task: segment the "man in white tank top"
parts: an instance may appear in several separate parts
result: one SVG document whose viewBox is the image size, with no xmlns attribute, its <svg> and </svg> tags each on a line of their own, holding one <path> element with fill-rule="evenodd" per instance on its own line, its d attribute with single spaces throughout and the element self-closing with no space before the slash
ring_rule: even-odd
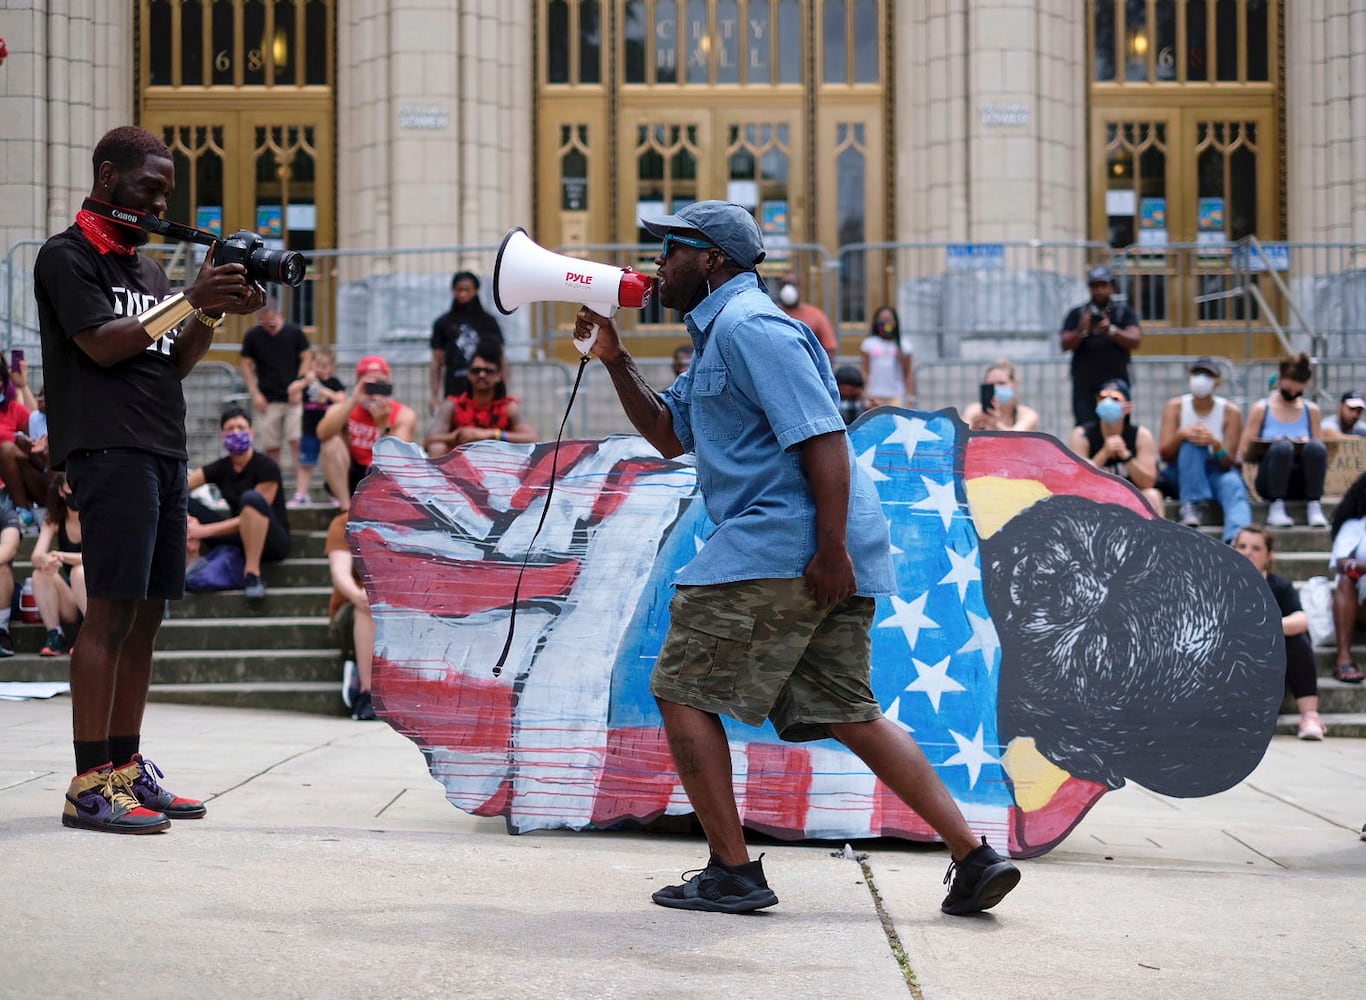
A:
<svg viewBox="0 0 1366 1000">
<path fill-rule="evenodd" d="M 1165 405 L 1159 433 L 1159 453 L 1168 466 L 1168 478 L 1174 469 L 1181 504 L 1180 515 L 1183 524 L 1198 528 L 1202 521 L 1203 506 L 1216 499 L 1223 511 L 1223 540 L 1230 543 L 1251 519 L 1250 503 L 1245 482 L 1234 457 L 1242 431 L 1243 415 L 1235 403 L 1214 394 L 1220 378 L 1217 366 L 1209 357 L 1196 359 L 1190 369 L 1189 393 L 1170 399 Z"/>
</svg>

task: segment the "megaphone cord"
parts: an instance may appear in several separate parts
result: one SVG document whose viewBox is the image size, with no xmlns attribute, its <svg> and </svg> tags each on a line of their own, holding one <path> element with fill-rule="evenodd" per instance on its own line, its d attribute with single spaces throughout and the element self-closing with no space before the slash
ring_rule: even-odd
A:
<svg viewBox="0 0 1366 1000">
<path fill-rule="evenodd" d="M 559 451 L 570 413 L 585 370 L 592 358 L 591 354 L 583 354 L 580 363 L 557 435 L 553 449 L 551 470 L 543 507 L 536 528 L 528 545 L 514 586 L 509 617 L 507 636 L 501 653 L 492 671 L 494 677 L 500 676 L 510 651 L 514 637 L 516 616 L 522 580 L 536 541 L 546 521 L 557 477 Z"/>
</svg>

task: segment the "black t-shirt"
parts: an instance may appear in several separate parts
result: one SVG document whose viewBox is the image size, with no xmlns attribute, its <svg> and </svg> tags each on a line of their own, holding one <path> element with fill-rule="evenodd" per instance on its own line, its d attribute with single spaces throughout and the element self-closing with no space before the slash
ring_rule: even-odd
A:
<svg viewBox="0 0 1366 1000">
<path fill-rule="evenodd" d="M 149 344 L 143 352 L 108 367 L 100 367 L 75 343 L 74 336 L 119 318 L 139 315 L 169 294 L 169 282 L 161 267 L 140 252 L 131 256 L 99 252 L 75 225 L 47 240 L 35 262 L 35 294 L 38 304 L 52 469 L 62 469 L 71 451 L 113 448 L 132 448 L 181 460 L 186 460 L 185 403 L 181 380 L 171 354 L 177 330 Z"/>
<path fill-rule="evenodd" d="M 463 307 L 453 301 L 451 310 L 439 317 L 433 324 L 431 348 L 445 353 L 444 395 L 450 397 L 469 390 L 467 371 L 471 360 L 484 346 L 495 347 L 500 357 L 504 341 L 496 320 L 479 306 L 476 300 Z"/>
<path fill-rule="evenodd" d="M 1095 391 L 1105 382 L 1112 379 L 1129 379 L 1129 364 L 1131 353 L 1110 335 L 1093 334 L 1082 339 L 1072 353 L 1071 368 L 1074 387 Z M 1137 315 L 1127 304 L 1111 301 L 1106 309 L 1112 329 L 1123 329 L 1140 324 Z M 1068 311 L 1062 327 L 1064 332 L 1079 329 L 1084 311 L 1090 307 L 1089 301 Z"/>
<path fill-rule="evenodd" d="M 259 484 L 273 482 L 278 485 L 271 503 L 272 515 L 287 528 L 288 521 L 280 468 L 274 460 L 259 451 L 253 451 L 252 456 L 239 472 L 234 469 L 230 457 L 225 456 L 202 468 L 206 482 L 215 484 L 229 506 L 232 516 L 237 516 L 241 509 L 241 497 L 248 490 L 257 488 Z"/>
<path fill-rule="evenodd" d="M 1266 581 L 1272 593 L 1283 618 L 1303 610 L 1294 584 L 1289 580 L 1273 574 L 1267 574 Z"/>
<path fill-rule="evenodd" d="M 316 394 L 315 389 L 318 384 L 327 389 L 338 392 L 344 391 L 344 385 L 338 378 L 332 376 L 321 380 L 306 391 L 303 406 L 301 429 L 302 434 L 316 436 L 317 428 L 330 404 L 327 400 Z"/>
<path fill-rule="evenodd" d="M 301 356 L 311 348 L 304 333 L 298 325 L 286 322 L 273 336 L 258 324 L 249 329 L 244 336 L 240 356 L 254 360 L 258 388 L 269 402 L 288 402 L 288 387 L 299 375 Z"/>
</svg>

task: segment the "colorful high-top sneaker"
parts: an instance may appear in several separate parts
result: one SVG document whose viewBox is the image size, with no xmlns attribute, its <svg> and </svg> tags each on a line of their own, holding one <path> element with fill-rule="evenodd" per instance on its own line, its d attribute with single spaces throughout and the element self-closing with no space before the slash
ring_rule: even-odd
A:
<svg viewBox="0 0 1366 1000">
<path fill-rule="evenodd" d="M 157 833 L 168 829 L 172 823 L 164 813 L 143 807 L 129 792 L 125 783 L 109 763 L 74 777 L 68 789 L 62 818 L 63 826 L 105 832 L 135 834 Z"/>
<path fill-rule="evenodd" d="M 157 779 L 165 776 L 154 763 L 136 753 L 129 763 L 118 769 L 116 773 L 142 806 L 161 812 L 171 819 L 178 820 L 204 818 L 207 809 L 201 801 L 177 796 L 159 785 Z"/>
</svg>

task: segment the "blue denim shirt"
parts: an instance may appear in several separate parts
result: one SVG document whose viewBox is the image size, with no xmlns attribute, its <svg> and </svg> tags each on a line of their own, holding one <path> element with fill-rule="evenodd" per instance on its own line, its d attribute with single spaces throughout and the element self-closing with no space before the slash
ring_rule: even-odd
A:
<svg viewBox="0 0 1366 1000">
<path fill-rule="evenodd" d="M 745 272 L 714 291 L 684 318 L 695 349 L 691 365 L 661 397 L 672 413 L 675 433 L 685 450 L 695 454 L 700 489 L 708 514 L 717 527 L 695 558 L 677 575 L 678 584 L 693 585 L 802 576 L 816 549 L 816 508 L 802 465 L 799 444 L 812 437 L 846 430 L 837 407 L 838 393 L 826 352 L 807 326 L 786 316 L 758 287 L 756 274 Z M 852 476 L 846 539 L 861 596 L 891 594 L 893 583 L 888 527 L 875 488 L 847 445 Z"/>
</svg>

